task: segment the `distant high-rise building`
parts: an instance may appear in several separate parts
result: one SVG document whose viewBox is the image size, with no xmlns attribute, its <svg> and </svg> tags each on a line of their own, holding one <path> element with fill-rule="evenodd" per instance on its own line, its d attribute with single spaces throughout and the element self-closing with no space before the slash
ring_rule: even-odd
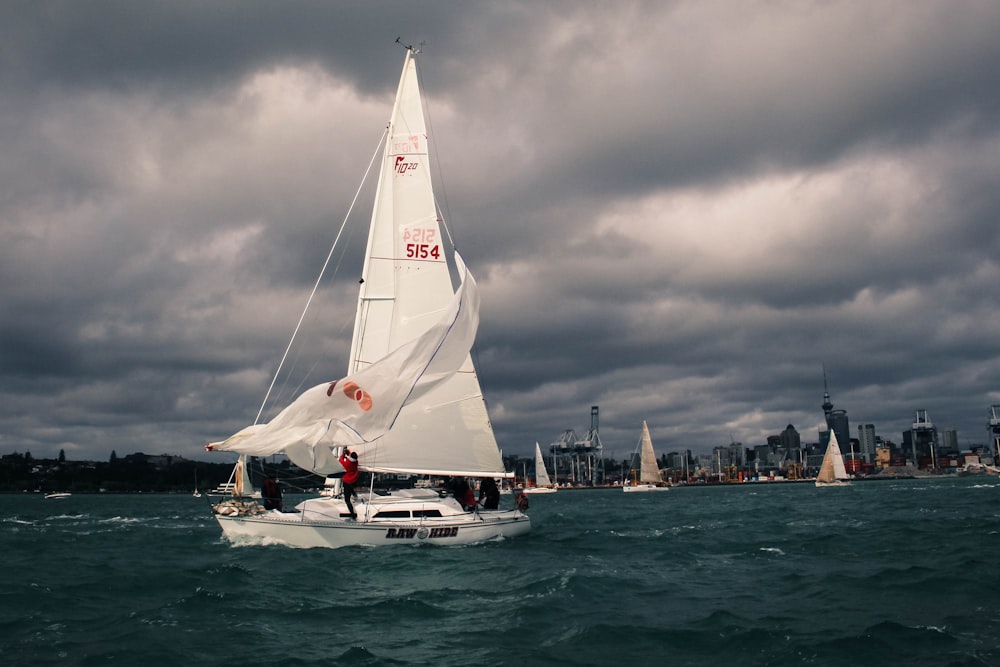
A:
<svg viewBox="0 0 1000 667">
<path fill-rule="evenodd" d="M 711 469 L 713 473 L 721 474 L 723 468 L 730 465 L 730 448 L 727 446 L 714 446 L 712 453 L 712 464 Z"/>
<path fill-rule="evenodd" d="M 849 420 L 846 411 L 841 409 L 833 409 L 830 413 L 827 419 L 827 426 L 836 434 L 841 450 L 846 454 L 849 450 L 851 437 L 850 434 Z M 827 444 L 829 441 L 829 435 L 827 435 Z"/>
<path fill-rule="evenodd" d="M 786 452 L 802 448 L 801 447 L 801 436 L 791 423 L 779 434 L 779 444 Z"/>
<path fill-rule="evenodd" d="M 685 470 L 687 466 L 686 462 L 687 458 L 687 452 L 677 453 L 679 452 L 672 452 L 666 455 L 667 461 L 667 467 L 672 469 Z"/>
<path fill-rule="evenodd" d="M 921 468 L 936 467 L 936 460 L 939 446 L 937 429 L 930 419 L 926 409 L 918 409 L 915 414 L 914 422 L 912 423 L 910 431 L 903 433 L 904 443 L 904 453 L 909 455 L 917 466 Z"/>
<path fill-rule="evenodd" d="M 990 409 L 990 415 L 989 428 L 993 441 L 993 449 L 992 453 L 994 457 L 994 465 L 1000 461 L 1000 405 L 992 405 Z"/>
<path fill-rule="evenodd" d="M 858 426 L 858 439 L 861 454 L 866 462 L 871 463 L 875 462 L 875 454 L 877 443 L 874 424 L 864 424 Z"/>
<path fill-rule="evenodd" d="M 957 431 L 953 429 L 948 429 L 940 432 L 940 448 L 941 452 L 946 452 L 955 455 L 959 454 L 959 445 Z"/>
<path fill-rule="evenodd" d="M 729 455 L 730 464 L 742 467 L 746 465 L 746 458 L 744 446 L 741 442 L 732 442 L 729 447 L 730 457 Z"/>
</svg>

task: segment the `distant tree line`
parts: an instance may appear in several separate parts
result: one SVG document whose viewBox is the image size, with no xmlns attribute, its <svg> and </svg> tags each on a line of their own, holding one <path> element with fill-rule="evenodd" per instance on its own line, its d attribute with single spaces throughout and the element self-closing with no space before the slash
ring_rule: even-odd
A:
<svg viewBox="0 0 1000 667">
<path fill-rule="evenodd" d="M 196 485 L 203 492 L 213 489 L 229 480 L 233 470 L 233 462 L 215 463 L 189 460 L 179 456 L 135 454 L 118 457 L 114 451 L 107 462 L 85 461 L 67 461 L 61 450 L 57 459 L 36 459 L 28 452 L 0 456 L 0 493 L 42 492 L 67 491 L 73 493 L 150 493 L 193 492 Z M 287 467 L 287 460 L 274 466 L 278 468 Z"/>
</svg>

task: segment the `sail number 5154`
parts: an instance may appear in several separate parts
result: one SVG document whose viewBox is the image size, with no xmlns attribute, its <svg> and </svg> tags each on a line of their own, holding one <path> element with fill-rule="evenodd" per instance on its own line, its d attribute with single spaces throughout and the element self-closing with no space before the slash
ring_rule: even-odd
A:
<svg viewBox="0 0 1000 667">
<path fill-rule="evenodd" d="M 440 259 L 440 247 L 436 244 L 428 244 L 406 243 L 406 257 L 414 259 Z"/>
<path fill-rule="evenodd" d="M 441 249 L 437 239 L 437 230 L 433 228 L 416 227 L 403 230 L 403 239 L 405 246 L 405 257 L 409 259 L 441 259 Z"/>
</svg>

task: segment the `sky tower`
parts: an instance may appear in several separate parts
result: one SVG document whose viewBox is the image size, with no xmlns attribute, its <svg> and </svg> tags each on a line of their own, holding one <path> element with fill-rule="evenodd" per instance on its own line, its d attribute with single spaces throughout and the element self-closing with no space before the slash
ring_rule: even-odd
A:
<svg viewBox="0 0 1000 667">
<path fill-rule="evenodd" d="M 824 393 L 824 401 L 821 407 L 823 408 L 828 424 L 829 424 L 830 415 L 834 407 L 832 403 L 830 395 L 828 391 L 827 380 L 825 369 L 825 364 L 823 367 Z"/>
<path fill-rule="evenodd" d="M 824 401 L 822 405 L 825 416 L 825 421 L 828 431 L 825 436 L 820 432 L 820 441 L 824 451 L 829 442 L 829 430 L 836 434 L 841 450 L 846 453 L 851 446 L 849 420 L 846 411 L 842 409 L 835 409 L 828 390 L 827 379 L 824 364 L 823 368 L 824 390 Z M 854 459 L 854 453 L 851 449 L 850 459 Z"/>
</svg>

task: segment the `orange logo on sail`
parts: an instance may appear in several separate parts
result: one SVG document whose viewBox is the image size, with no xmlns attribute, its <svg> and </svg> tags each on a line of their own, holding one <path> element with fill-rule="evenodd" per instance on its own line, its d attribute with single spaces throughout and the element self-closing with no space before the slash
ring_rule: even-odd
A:
<svg viewBox="0 0 1000 667">
<path fill-rule="evenodd" d="M 373 405 L 372 397 L 367 392 L 363 390 L 354 381 L 348 381 L 343 387 L 342 391 L 350 399 L 355 400 L 363 411 L 367 411 L 371 409 Z M 331 397 L 334 390 L 339 381 L 335 381 L 330 384 L 326 394 Z"/>
</svg>

